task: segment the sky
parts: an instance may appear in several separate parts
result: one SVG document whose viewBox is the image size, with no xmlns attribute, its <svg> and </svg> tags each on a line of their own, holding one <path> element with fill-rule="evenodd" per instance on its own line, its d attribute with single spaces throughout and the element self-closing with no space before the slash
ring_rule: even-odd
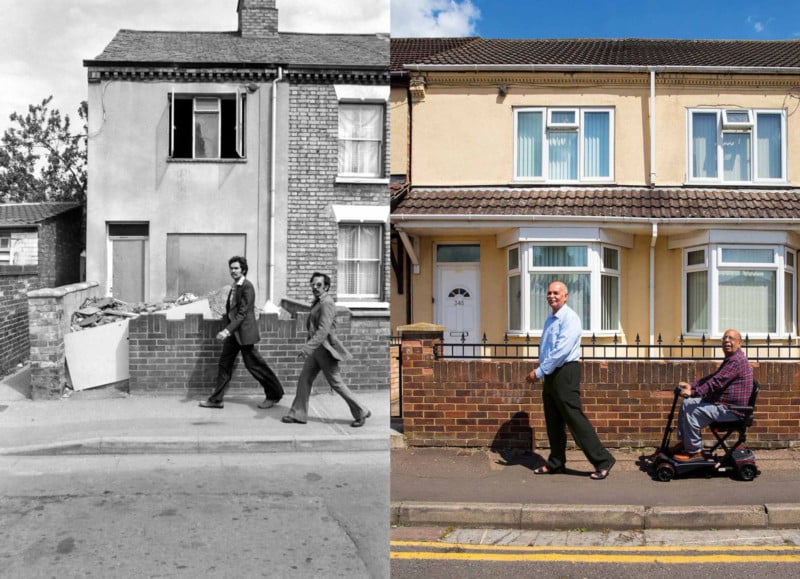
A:
<svg viewBox="0 0 800 579">
<path fill-rule="evenodd" d="M 768 39 L 800 39 L 800 0 L 571 0 L 562 3 L 549 0 L 277 0 L 281 31 L 320 32 L 388 33 L 391 25 L 392 36 L 458 36 L 477 35 L 486 38 L 555 38 L 608 37 Z M 76 121 L 79 102 L 87 97 L 87 80 L 83 60 L 97 57 L 119 29 L 156 30 L 235 30 L 237 26 L 236 0 L 0 0 L 0 12 L 6 25 L 0 39 L 0 133 L 8 127 L 11 112 L 26 113 L 28 106 L 53 94 L 53 106 Z"/>
<path fill-rule="evenodd" d="M 86 100 L 88 91 L 87 72 L 82 61 L 98 56 L 119 29 L 232 31 L 237 29 L 237 0 L 0 0 L 0 12 L 3 16 L 3 31 L 0 35 L 0 134 L 10 126 L 9 115 L 13 112 L 26 113 L 30 104 L 39 103 L 49 95 L 53 95 L 53 106 L 63 114 L 68 114 L 75 125 L 79 123 L 77 111 L 82 100 Z M 288 32 L 355 33 L 389 33 L 389 0 L 277 0 L 279 15 L 279 30 Z"/>
<path fill-rule="evenodd" d="M 391 0 L 391 34 L 396 37 L 455 36 L 478 36 L 490 38 L 664 38 L 789 40 L 800 39 L 800 2 L 796 0 L 570 0 L 559 2 L 548 0 Z"/>
</svg>

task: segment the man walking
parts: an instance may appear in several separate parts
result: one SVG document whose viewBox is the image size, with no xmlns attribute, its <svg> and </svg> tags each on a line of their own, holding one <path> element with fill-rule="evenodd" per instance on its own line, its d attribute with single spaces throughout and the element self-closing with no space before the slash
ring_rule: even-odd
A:
<svg viewBox="0 0 800 579">
<path fill-rule="evenodd" d="M 226 314 L 227 326 L 216 335 L 223 343 L 215 389 L 206 401 L 201 401 L 199 406 L 207 408 L 223 408 L 223 398 L 231 380 L 234 363 L 237 355 L 240 351 L 245 365 L 250 374 L 264 387 L 265 399 L 258 408 L 266 409 L 272 407 L 282 398 L 284 391 L 278 378 L 255 348 L 260 338 L 254 311 L 255 293 L 253 284 L 245 277 L 248 271 L 247 259 L 240 256 L 233 256 L 228 261 L 231 277 L 233 281 L 226 304 Z"/>
<path fill-rule="evenodd" d="M 546 426 L 550 447 L 550 455 L 545 465 L 534 470 L 534 474 L 553 474 L 564 471 L 566 460 L 566 425 L 574 438 L 595 470 L 589 477 L 594 480 L 606 479 L 616 460 L 603 445 L 592 425 L 583 412 L 580 396 L 580 342 L 582 331 L 580 317 L 567 305 L 568 293 L 566 285 L 559 280 L 548 285 L 547 301 L 552 311 L 545 322 L 540 342 L 538 367 L 530 372 L 525 380 L 532 384 L 538 379 L 544 379 L 542 395 Z"/>
<path fill-rule="evenodd" d="M 330 277 L 326 274 L 315 272 L 311 278 L 311 288 L 314 298 L 307 322 L 308 338 L 297 357 L 306 358 L 298 382 L 296 395 L 289 413 L 282 418 L 282 422 L 304 424 L 307 420 L 309 398 L 314 378 L 322 371 L 332 389 L 340 395 L 348 405 L 354 420 L 351 427 L 361 427 L 371 415 L 370 411 L 358 403 L 349 389 L 342 380 L 338 362 L 351 358 L 350 354 L 335 333 L 335 303 L 328 293 L 330 286 Z"/>
</svg>

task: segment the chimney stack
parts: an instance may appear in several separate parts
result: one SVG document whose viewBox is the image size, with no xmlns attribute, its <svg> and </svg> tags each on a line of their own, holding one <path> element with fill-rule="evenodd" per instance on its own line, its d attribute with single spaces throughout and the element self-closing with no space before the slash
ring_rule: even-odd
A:
<svg viewBox="0 0 800 579">
<path fill-rule="evenodd" d="M 239 27 L 239 32 L 243 38 L 273 38 L 278 36 L 278 10 L 276 7 L 276 0 L 239 0 L 237 9 L 238 13 Z"/>
</svg>

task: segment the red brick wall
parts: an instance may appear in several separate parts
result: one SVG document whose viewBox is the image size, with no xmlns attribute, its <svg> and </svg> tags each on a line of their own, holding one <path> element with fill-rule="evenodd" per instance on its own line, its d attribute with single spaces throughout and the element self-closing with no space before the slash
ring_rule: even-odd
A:
<svg viewBox="0 0 800 579">
<path fill-rule="evenodd" d="M 411 446 L 514 447 L 529 450 L 548 446 L 541 401 L 541 382 L 529 386 L 524 378 L 533 366 L 530 360 L 434 360 L 432 345 L 438 338 L 431 336 L 416 337 L 403 341 L 403 430 Z M 585 412 L 594 425 L 602 441 L 610 447 L 652 447 L 660 443 L 677 382 L 706 375 L 718 367 L 718 362 L 582 361 L 582 398 Z M 781 448 L 800 444 L 800 372 L 795 362 L 752 362 L 755 377 L 761 384 L 754 425 L 748 432 L 748 445 L 758 448 Z"/>
</svg>

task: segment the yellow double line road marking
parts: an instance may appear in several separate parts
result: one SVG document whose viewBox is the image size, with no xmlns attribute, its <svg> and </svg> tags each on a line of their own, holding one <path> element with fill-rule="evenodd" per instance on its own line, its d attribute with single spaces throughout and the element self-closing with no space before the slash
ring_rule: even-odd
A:
<svg viewBox="0 0 800 579">
<path fill-rule="evenodd" d="M 689 564 L 716 563 L 800 563 L 800 546 L 768 546 L 764 545 L 750 546 L 745 545 L 731 546 L 595 546 L 516 546 L 482 545 L 413 541 L 391 541 L 390 559 L 399 559 L 522 562 L 641 563 Z"/>
</svg>

